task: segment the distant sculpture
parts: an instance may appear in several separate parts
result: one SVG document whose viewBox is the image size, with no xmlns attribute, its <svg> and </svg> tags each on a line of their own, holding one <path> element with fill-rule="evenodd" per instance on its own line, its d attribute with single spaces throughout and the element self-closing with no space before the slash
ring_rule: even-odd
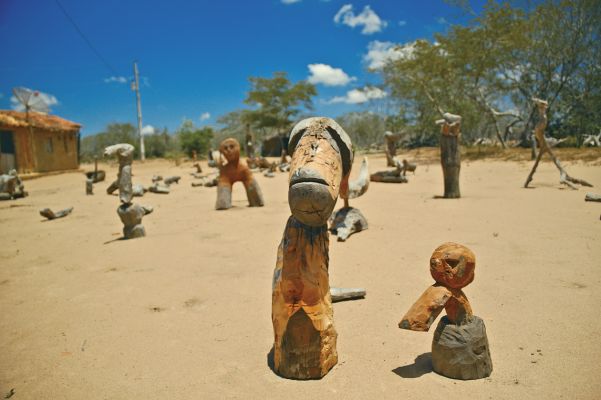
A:
<svg viewBox="0 0 601 400">
<path fill-rule="evenodd" d="M 574 178 L 568 175 L 558 159 L 553 152 L 545 137 L 544 133 L 547 125 L 547 117 L 546 113 L 548 106 L 547 101 L 536 98 L 532 99 L 536 106 L 539 114 L 539 121 L 535 128 L 534 134 L 540 148 L 537 157 L 524 185 L 525 188 L 527 188 L 532 179 L 538 165 L 544 153 L 547 152 L 560 172 L 560 183 L 565 185 L 573 189 L 577 189 L 576 184 L 591 187 L 593 186 L 585 180 Z"/>
<path fill-rule="evenodd" d="M 0 200 L 8 200 L 26 197 L 29 193 L 25 189 L 23 184 L 15 169 L 11 169 L 8 174 L 4 174 L 0 175 Z"/>
<path fill-rule="evenodd" d="M 182 178 L 179 176 L 170 176 L 166 178 L 165 178 L 163 182 L 167 185 L 170 185 L 174 183 L 179 184 L 179 180 Z"/>
<path fill-rule="evenodd" d="M 436 121 L 436 124 L 441 126 L 440 146 L 441 150 L 441 163 L 443 171 L 444 183 L 444 198 L 461 198 L 460 191 L 459 178 L 461 163 L 459 142 L 460 138 L 461 123 L 462 117 L 457 115 L 446 112 L 442 114 L 443 118 Z"/>
<path fill-rule="evenodd" d="M 240 163 L 240 146 L 237 140 L 229 137 L 220 143 L 220 152 L 227 162 L 225 165 L 219 164 L 219 175 L 217 189 L 217 199 L 215 209 L 220 210 L 231 208 L 232 185 L 236 182 L 242 182 L 245 187 L 250 207 L 260 207 L 264 205 L 262 194 L 258 184 L 247 165 Z"/>
<path fill-rule="evenodd" d="M 488 377 L 492 371 L 492 362 L 484 322 L 473 314 L 469 301 L 461 289 L 474 280 L 475 256 L 471 250 L 462 245 L 448 242 L 443 244 L 434 250 L 430 260 L 430 272 L 436 283 L 425 291 L 404 316 L 399 324 L 399 328 L 417 331 L 427 331 L 444 307 L 447 315 L 441 319 L 436 329 L 432 345 L 432 363 L 434 371 L 447 377 L 466 380 Z"/>
<path fill-rule="evenodd" d="M 49 220 L 66 217 L 68 215 L 72 212 L 73 208 L 74 207 L 70 207 L 56 212 L 53 212 L 51 209 L 47 208 L 40 210 L 40 215 L 41 215 Z"/>
<path fill-rule="evenodd" d="M 86 181 L 86 195 L 93 195 L 93 182 L 94 184 L 93 178 L 87 178 Z"/>
<path fill-rule="evenodd" d="M 378 171 L 370 175 L 370 181 L 376 182 L 387 183 L 407 183 L 408 181 L 406 177 L 404 168 L 401 164 L 395 156 L 394 160 L 395 170 Z"/>
<path fill-rule="evenodd" d="M 104 155 L 109 156 L 117 155 L 119 163 L 119 169 L 117 182 L 119 186 L 119 197 L 122 204 L 118 207 L 117 212 L 124 225 L 123 231 L 125 239 L 137 238 L 145 236 L 145 230 L 141 222 L 143 216 L 152 212 L 152 207 L 147 207 L 132 203 L 133 195 L 131 166 L 133 161 L 133 155 L 134 147 L 129 144 L 116 144 L 105 148 Z"/>
<path fill-rule="evenodd" d="M 353 199 L 361 196 L 368 190 L 370 178 L 369 180 L 368 162 L 367 157 L 364 157 L 360 170 L 358 178 L 354 181 L 349 182 L 349 189 L 346 194 L 339 195 L 344 199 L 344 207 L 335 212 L 330 219 L 330 231 L 337 235 L 338 241 L 345 241 L 350 235 L 368 229 L 368 222 L 360 210 L 349 205 L 349 199 Z"/>
<path fill-rule="evenodd" d="M 384 132 L 385 146 L 385 153 L 387 161 L 387 167 L 395 167 L 395 159 L 396 155 L 397 143 L 400 138 L 400 134 L 395 134 L 389 131 Z"/>
<path fill-rule="evenodd" d="M 415 171 L 417 167 L 417 165 L 409 162 L 405 159 L 403 159 L 402 162 L 402 175 L 404 175 L 405 176 L 407 172 L 413 172 L 415 175 Z"/>
<path fill-rule="evenodd" d="M 353 152 L 350 138 L 334 120 L 327 118 L 309 118 L 298 123 L 292 130 L 288 150 L 292 158 L 288 194 L 288 201 L 292 215 L 288 219 L 278 251 L 277 262 L 273 277 L 272 318 L 274 333 L 273 359 L 275 372 L 284 377 L 296 379 L 314 379 L 323 377 L 338 361 L 336 346 L 337 334 L 333 324 L 333 313 L 329 282 L 329 243 L 327 224 L 339 194 L 346 196 L 348 189 L 348 179 L 352 164 Z"/>
<path fill-rule="evenodd" d="M 246 124 L 245 145 L 245 151 L 247 158 L 254 159 L 255 157 L 255 148 L 253 136 L 250 126 L 250 124 Z"/>
</svg>

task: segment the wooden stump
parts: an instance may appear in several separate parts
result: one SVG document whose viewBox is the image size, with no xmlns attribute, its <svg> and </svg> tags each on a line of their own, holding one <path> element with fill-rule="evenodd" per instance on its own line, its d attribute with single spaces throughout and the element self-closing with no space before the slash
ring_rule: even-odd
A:
<svg viewBox="0 0 601 400">
<path fill-rule="evenodd" d="M 472 316 L 470 322 L 460 325 L 452 324 L 445 315 L 440 321 L 434 334 L 432 345 L 432 360 L 433 370 L 439 374 L 450 378 L 466 380 L 477 379 L 488 377 L 493 369 L 485 326 L 483 321 L 476 316 Z"/>
<path fill-rule="evenodd" d="M 142 218 L 153 211 L 152 207 L 147 207 L 132 203 L 128 204 L 123 204 L 116 210 L 121 220 L 124 225 L 123 230 L 124 238 L 129 239 L 143 237 L 146 235 L 145 229 L 142 224 Z"/>
<path fill-rule="evenodd" d="M 441 163 L 443 171 L 444 183 L 444 198 L 460 198 L 460 194 L 459 179 L 461 163 L 460 156 L 459 137 L 454 135 L 443 135 L 440 136 L 441 158 Z"/>
</svg>

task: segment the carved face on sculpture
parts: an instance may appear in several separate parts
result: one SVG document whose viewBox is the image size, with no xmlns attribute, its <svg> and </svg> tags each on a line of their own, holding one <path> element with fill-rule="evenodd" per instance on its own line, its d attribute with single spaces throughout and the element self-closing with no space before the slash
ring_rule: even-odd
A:
<svg viewBox="0 0 601 400">
<path fill-rule="evenodd" d="M 219 150 L 223 155 L 229 163 L 235 163 L 239 161 L 240 153 L 240 146 L 237 140 L 232 138 L 228 138 L 221 142 Z"/>
<path fill-rule="evenodd" d="M 459 289 L 464 287 L 473 281 L 474 277 L 475 263 L 475 256 L 473 252 L 465 246 L 458 244 L 449 242 L 443 244 L 434 250 L 430 260 L 430 272 L 435 281 L 451 288 Z"/>
<path fill-rule="evenodd" d="M 336 122 L 328 118 L 309 118 L 298 123 L 294 128 L 290 137 L 289 152 L 292 156 L 288 198 L 292 214 L 301 222 L 310 226 L 322 226 L 326 223 L 332 212 L 339 194 L 345 194 L 348 189 L 348 178 L 353 157 L 351 139 Z"/>
</svg>

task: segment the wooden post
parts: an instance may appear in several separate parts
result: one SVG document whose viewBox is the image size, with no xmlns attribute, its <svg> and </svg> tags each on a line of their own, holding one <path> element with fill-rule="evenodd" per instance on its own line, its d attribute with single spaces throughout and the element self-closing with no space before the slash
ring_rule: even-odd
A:
<svg viewBox="0 0 601 400">
<path fill-rule="evenodd" d="M 461 165 L 459 141 L 460 135 L 461 116 L 445 113 L 442 119 L 436 122 L 441 125 L 440 147 L 441 149 L 441 163 L 443 171 L 444 183 L 444 198 L 460 198 L 459 178 Z"/>
</svg>

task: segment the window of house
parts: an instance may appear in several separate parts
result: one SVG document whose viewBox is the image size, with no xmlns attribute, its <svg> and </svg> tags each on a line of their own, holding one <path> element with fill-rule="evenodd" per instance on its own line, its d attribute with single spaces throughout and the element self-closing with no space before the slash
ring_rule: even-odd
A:
<svg viewBox="0 0 601 400">
<path fill-rule="evenodd" d="M 45 144 L 45 146 L 47 153 L 53 153 L 53 142 L 51 137 L 49 138 L 48 138 Z"/>
</svg>

